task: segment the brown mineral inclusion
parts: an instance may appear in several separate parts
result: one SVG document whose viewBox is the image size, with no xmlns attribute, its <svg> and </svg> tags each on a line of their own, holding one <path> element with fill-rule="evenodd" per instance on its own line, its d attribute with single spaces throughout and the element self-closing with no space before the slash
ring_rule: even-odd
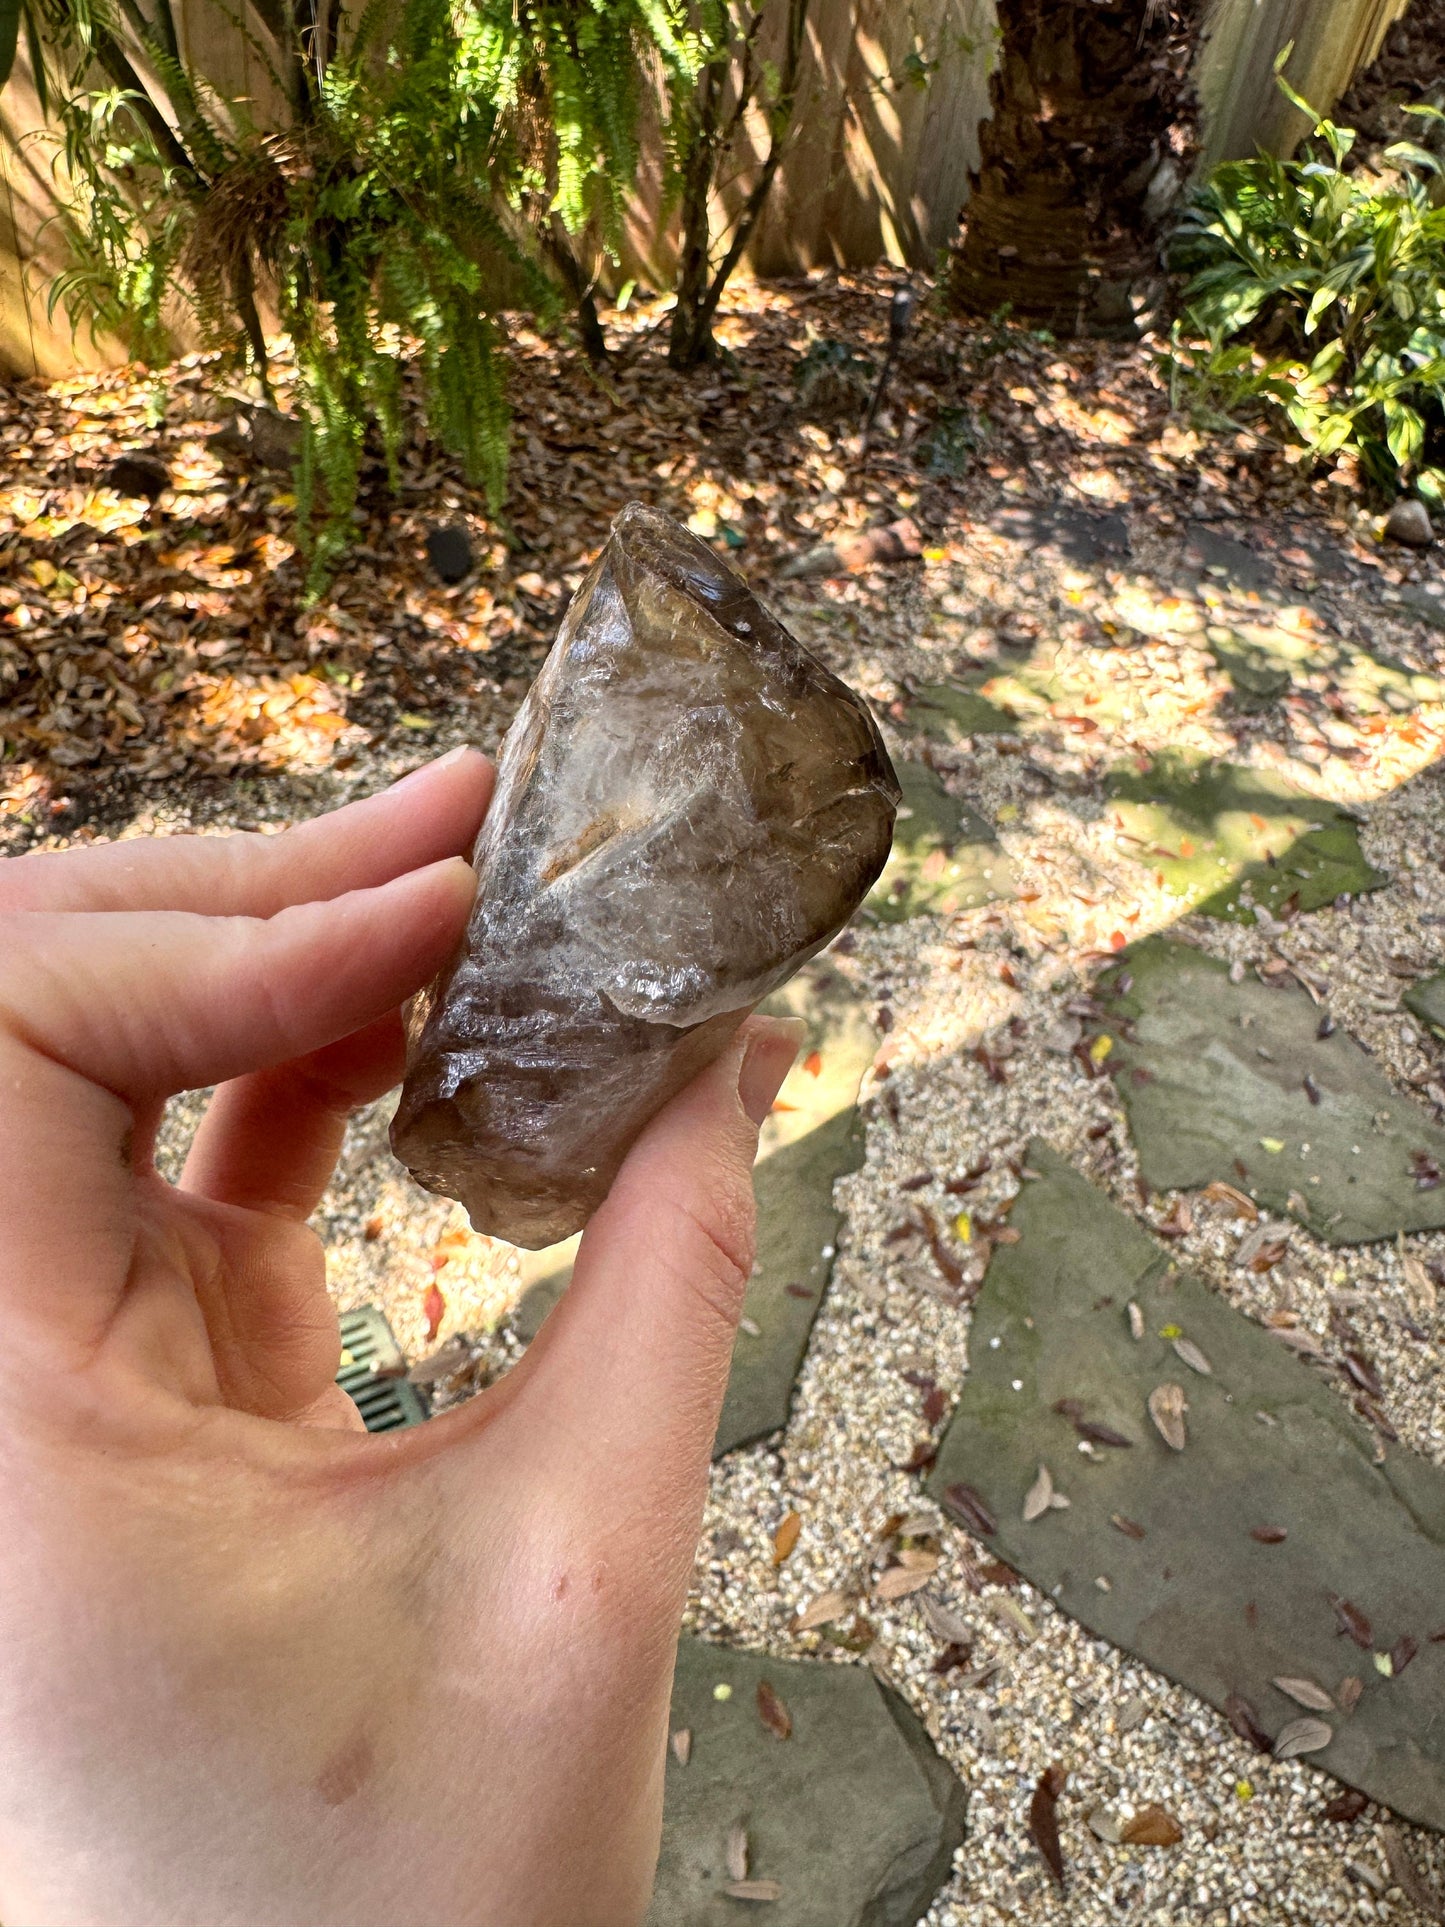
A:
<svg viewBox="0 0 1445 1927">
<path fill-rule="evenodd" d="M 560 634 L 503 744 L 494 799 L 472 856 L 480 880 L 467 931 L 455 958 L 408 1012 L 408 1070 L 392 1132 L 393 1149 L 423 1186 L 462 1201 L 478 1231 L 540 1248 L 578 1231 L 605 1197 L 628 1148 L 656 1111 L 722 1050 L 749 1010 L 846 924 L 887 860 L 900 791 L 869 710 L 759 603 L 740 576 L 690 533 L 659 512 L 630 504 L 570 605 Z"/>
</svg>

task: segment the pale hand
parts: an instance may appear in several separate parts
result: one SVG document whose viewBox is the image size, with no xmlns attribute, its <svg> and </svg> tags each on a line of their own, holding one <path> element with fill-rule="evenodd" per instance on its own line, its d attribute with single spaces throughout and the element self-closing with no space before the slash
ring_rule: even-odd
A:
<svg viewBox="0 0 1445 1927">
<path fill-rule="evenodd" d="M 520 1364 L 494 1389 L 426 1426 L 372 1438 L 334 1382 L 339 1345 L 320 1241 L 304 1222 L 328 1182 L 348 1112 L 382 1094 L 401 1074 L 400 1002 L 437 970 L 459 938 L 475 882 L 464 861 L 491 788 L 486 761 L 465 753 L 373 798 L 281 835 L 142 840 L 0 863 L 0 1921 L 22 1927 L 626 1927 L 644 1915 L 657 1851 L 670 1671 L 752 1239 L 755 1133 L 797 1046 L 792 1029 L 752 1021 L 738 1045 L 663 1112 L 640 1140 L 584 1239 L 570 1291 Z M 218 1084 L 177 1189 L 152 1169 L 152 1135 L 169 1094 Z"/>
</svg>

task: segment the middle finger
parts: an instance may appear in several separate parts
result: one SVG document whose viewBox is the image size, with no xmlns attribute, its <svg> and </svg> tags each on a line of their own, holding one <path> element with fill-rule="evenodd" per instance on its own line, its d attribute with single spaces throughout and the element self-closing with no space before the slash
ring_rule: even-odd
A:
<svg viewBox="0 0 1445 1927">
<path fill-rule="evenodd" d="M 392 1012 L 356 1033 L 303 1058 L 234 1079 L 218 1088 L 195 1135 L 182 1175 L 181 1188 L 220 1202 L 301 1220 L 311 1215 L 330 1181 L 350 1114 L 359 1106 L 374 1101 L 399 1081 L 404 1065 L 404 1034 L 399 1012 Z"/>
</svg>

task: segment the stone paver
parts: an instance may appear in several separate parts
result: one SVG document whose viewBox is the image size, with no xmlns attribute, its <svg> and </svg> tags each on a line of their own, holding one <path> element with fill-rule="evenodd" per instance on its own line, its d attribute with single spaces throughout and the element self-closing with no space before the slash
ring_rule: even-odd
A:
<svg viewBox="0 0 1445 1927">
<path fill-rule="evenodd" d="M 1277 651 L 1260 645 L 1239 631 L 1219 625 L 1210 625 L 1207 634 L 1209 648 L 1218 665 L 1228 676 L 1237 706 L 1246 710 L 1262 709 L 1279 700 L 1291 688 L 1292 676 L 1289 661 L 1281 661 Z"/>
<path fill-rule="evenodd" d="M 1290 1213 L 1317 1235 L 1341 1245 L 1445 1226 L 1445 1187 L 1430 1174 L 1445 1167 L 1445 1134 L 1421 1108 L 1397 1091 L 1356 1041 L 1341 1029 L 1322 1037 L 1320 1012 L 1301 988 L 1267 985 L 1251 974 L 1234 984 L 1224 964 L 1185 944 L 1153 938 L 1131 950 L 1100 986 L 1117 1080 L 1146 1182 L 1159 1189 L 1194 1188 L 1218 1179 L 1242 1189 L 1271 1212 Z"/>
<path fill-rule="evenodd" d="M 1273 560 L 1240 540 L 1206 524 L 1193 522 L 1186 531 L 1183 559 L 1185 569 L 1196 581 L 1212 582 L 1227 590 L 1266 597 L 1279 589 L 1279 575 Z"/>
<path fill-rule="evenodd" d="M 648 1927 L 729 1927 L 753 1915 L 775 1927 L 913 1927 L 948 1874 L 965 1829 L 965 1789 L 936 1753 L 921 1723 L 902 1700 L 863 1666 L 776 1660 L 682 1639 L 672 1699 L 671 1728 L 689 1734 L 690 1750 L 686 1766 L 669 1749 L 662 1850 Z M 746 1831 L 748 1878 L 776 1882 L 781 1892 L 767 1905 L 726 1896 L 728 1836 L 736 1825 Z M 791 1720 L 791 1736 L 781 1740 L 763 1724 L 758 1709 L 758 1684 L 766 1681 Z"/>
<path fill-rule="evenodd" d="M 909 721 L 930 737 L 952 743 L 978 735 L 1012 733 L 1018 720 L 1013 713 L 990 700 L 975 689 L 948 683 L 921 685 L 909 707 Z"/>
<path fill-rule="evenodd" d="M 1118 512 L 1081 509 L 1064 503 L 1049 507 L 1028 504 L 1005 506 L 994 513 L 991 526 L 998 533 L 1021 545 L 1032 554 L 1042 553 L 1052 560 L 1083 567 L 1117 564 L 1130 554 L 1131 546 L 1127 522 Z"/>
<path fill-rule="evenodd" d="M 865 913 L 883 922 L 898 922 L 926 911 L 948 916 L 1016 893 L 1013 869 L 983 818 L 966 803 L 950 794 L 938 776 L 923 763 L 902 761 L 895 764 L 903 794 L 890 858 L 866 903 Z"/>
<path fill-rule="evenodd" d="M 1445 1159 L 1445 1134 L 1421 1108 L 1395 1090 L 1355 1040 L 1340 1029 L 1322 1037 L 1319 1011 L 1303 991 L 1246 978 L 1233 984 L 1224 965 L 1187 945 L 1154 938 L 1134 948 L 1102 984 L 1120 1089 L 1146 1182 L 1160 1189 L 1192 1188 L 1220 1179 L 1242 1188 L 1269 1210 L 1290 1213 L 1316 1234 L 1341 1245 L 1445 1226 L 1445 1187 L 1431 1174 Z"/>
<path fill-rule="evenodd" d="M 761 1007 L 768 1013 L 802 1017 L 809 1031 L 774 1111 L 763 1127 L 754 1183 L 758 1206 L 758 1260 L 748 1285 L 725 1403 L 715 1442 L 715 1456 L 776 1430 L 786 1423 L 796 1376 L 831 1269 L 841 1215 L 832 1202 L 834 1180 L 862 1164 L 863 1146 L 855 1109 L 860 1081 L 880 1040 L 851 987 L 825 956 L 813 960 Z M 578 1239 L 523 1258 L 524 1294 L 513 1327 L 529 1342 L 569 1281 Z"/>
<path fill-rule="evenodd" d="M 1021 1240 L 996 1252 L 973 1316 L 971 1371 L 929 1485 L 946 1505 L 950 1487 L 963 1480 L 996 1519 L 989 1544 L 1083 1624 L 1229 1712 L 1237 1695 L 1270 1740 L 1305 1713 L 1276 1679 L 1304 1680 L 1332 1737 L 1315 1761 L 1410 1819 L 1445 1828 L 1445 1644 L 1431 1636 L 1445 1630 L 1445 1473 L 1397 1446 L 1374 1464 L 1375 1441 L 1310 1367 L 1199 1281 L 1176 1273 L 1161 1246 L 1045 1145 L 1036 1141 L 1027 1152 L 1032 1171 L 1011 1220 Z M 1151 1393 L 1178 1385 L 1186 1402 L 1183 1450 L 1167 1445 L 1148 1413 Z M 1025 1523 L 1023 1507 L 1044 1466 L 1067 1505 Z M 1107 1427 L 1131 1443 L 1081 1453 L 1075 1418 Z M 1210 1368 L 1207 1375 L 1176 1352 L 1176 1336 Z M 1131 1336 L 1130 1304 L 1142 1314 L 1142 1339 Z"/>
<path fill-rule="evenodd" d="M 1445 1037 L 1445 972 L 1439 972 L 1417 982 L 1402 994 L 1402 1002 L 1412 1013 L 1430 1025 L 1437 1035 Z"/>
<path fill-rule="evenodd" d="M 1147 770 L 1120 768 L 1109 778 L 1108 791 L 1125 850 L 1141 864 L 1159 874 L 1183 907 L 1234 922 L 1253 922 L 1255 904 L 1274 915 L 1315 909 L 1341 896 L 1381 887 L 1388 879 L 1369 865 L 1361 851 L 1356 820 L 1338 805 L 1302 794 L 1271 773 L 1182 756 L 1159 755 Z"/>
</svg>

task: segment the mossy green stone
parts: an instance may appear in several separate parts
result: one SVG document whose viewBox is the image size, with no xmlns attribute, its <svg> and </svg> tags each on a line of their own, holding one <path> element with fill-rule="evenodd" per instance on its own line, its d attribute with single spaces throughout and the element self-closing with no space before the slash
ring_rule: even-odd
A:
<svg viewBox="0 0 1445 1927">
<path fill-rule="evenodd" d="M 1445 1170 L 1445 1133 L 1420 1106 L 1392 1086 L 1375 1061 L 1343 1029 L 1319 1037 L 1319 1011 L 1301 988 L 1268 986 L 1251 975 L 1235 985 L 1221 962 L 1190 946 L 1154 937 L 1125 952 L 1098 985 L 1116 1078 L 1145 1181 L 1156 1189 L 1195 1188 L 1219 1179 L 1241 1188 L 1272 1212 L 1292 1214 L 1318 1237 L 1343 1245 L 1445 1227 L 1445 1184 L 1421 1186 L 1416 1174 L 1420 1156 Z"/>
<path fill-rule="evenodd" d="M 955 742 L 981 734 L 1012 733 L 1017 727 L 1017 718 L 1013 712 L 991 701 L 977 690 L 950 683 L 922 685 L 909 706 L 909 721 L 926 734 L 944 741 Z"/>
<path fill-rule="evenodd" d="M 1033 1142 L 1026 1156 L 1031 1172 L 1010 1220 L 1020 1242 L 996 1250 L 973 1315 L 970 1371 L 928 1487 L 947 1506 L 949 1486 L 961 1480 L 978 1492 L 998 1522 L 989 1546 L 1080 1623 L 1221 1708 L 1239 1694 L 1272 1738 L 1301 1710 L 1272 1683 L 1279 1677 L 1306 1677 L 1333 1695 L 1348 1675 L 1363 1685 L 1357 1707 L 1324 1715 L 1334 1737 L 1311 1761 L 1417 1823 L 1445 1830 L 1445 1646 L 1430 1639 L 1445 1620 L 1445 1472 L 1397 1445 L 1376 1462 L 1376 1439 L 1316 1372 L 1201 1282 L 1175 1271 L 1165 1250 L 1045 1144 Z M 1162 1384 L 1179 1384 L 1187 1398 L 1185 1449 L 1171 1450 L 1150 1420 L 1148 1398 Z M 1054 1408 L 1065 1398 L 1133 1442 L 1083 1456 L 1072 1423 Z M 1023 1503 L 1043 1463 L 1069 1505 L 1026 1524 Z M 1369 1651 L 1342 1638 L 1331 1596 L 1349 1601 L 1369 1623 Z M 1373 1661 L 1406 1636 L 1418 1644 L 1407 1670 L 1388 1678 Z M 1180 1331 L 1213 1368 L 1208 1376 L 1190 1369 L 1172 1347 Z M 1129 1303 L 1141 1310 L 1144 1338 L 1131 1337 Z M 1254 1538 L 1254 1527 L 1284 1529 L 1276 1544 Z"/>
<path fill-rule="evenodd" d="M 951 1871 L 954 1855 L 965 1834 L 966 1793 L 907 1704 L 864 1666 L 777 1659 L 729 1650 L 685 1636 L 679 1647 L 670 1716 L 671 1729 L 691 1736 L 687 1765 L 668 1753 L 661 1855 L 648 1927 L 732 1927 L 755 1915 L 773 1927 L 914 1927 Z M 737 1823 L 746 1830 L 749 1877 L 776 1881 L 781 1891 L 771 1904 L 755 1905 L 727 1896 L 726 1838 Z M 780 1741 L 762 1724 L 757 1707 L 758 1685 L 765 1680 L 787 1708 L 792 1736 Z"/>
<path fill-rule="evenodd" d="M 1403 993 L 1402 1002 L 1411 1012 L 1432 1028 L 1438 1036 L 1445 1037 L 1445 972 L 1439 972 L 1418 981 Z"/>
<path fill-rule="evenodd" d="M 1017 893 L 1013 867 L 985 822 L 967 803 L 951 795 L 935 772 L 920 762 L 900 762 L 894 767 L 902 792 L 890 856 L 865 905 L 866 913 L 881 922 L 898 922 L 925 913 L 950 916 Z"/>
<path fill-rule="evenodd" d="M 1107 788 L 1121 849 L 1159 876 L 1184 908 L 1227 921 L 1253 923 L 1256 903 L 1273 915 L 1318 909 L 1344 895 L 1379 889 L 1388 879 L 1364 859 L 1354 817 L 1337 805 L 1302 793 L 1271 773 L 1165 753 L 1146 770 L 1119 768 L 1108 777 Z"/>
</svg>

